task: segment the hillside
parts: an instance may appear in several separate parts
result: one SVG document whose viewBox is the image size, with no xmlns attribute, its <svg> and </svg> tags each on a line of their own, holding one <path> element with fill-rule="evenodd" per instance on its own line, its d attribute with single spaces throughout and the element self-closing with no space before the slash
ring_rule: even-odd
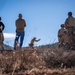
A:
<svg viewBox="0 0 75 75">
<path fill-rule="evenodd" d="M 44 45 L 39 46 L 39 48 L 58 48 L 58 42 L 56 42 L 56 43 Z"/>
<path fill-rule="evenodd" d="M 75 75 L 75 69 L 74 71 L 75 67 L 74 69 L 75 65 L 75 51 L 66 51 L 59 49 L 55 48 L 51 49 L 53 48 L 49 48 L 45 47 L 47 48 L 42 48 L 28 49 L 28 48 L 24 50 L 8 51 L 4 51 L 0 53 L 0 75 Z"/>
<path fill-rule="evenodd" d="M 4 49 L 7 50 L 11 50 L 9 49 L 13 50 L 13 47 L 12 47 L 8 45 L 4 44 Z M 2 50 L 1 46 L 0 45 L 0 50 Z"/>
</svg>

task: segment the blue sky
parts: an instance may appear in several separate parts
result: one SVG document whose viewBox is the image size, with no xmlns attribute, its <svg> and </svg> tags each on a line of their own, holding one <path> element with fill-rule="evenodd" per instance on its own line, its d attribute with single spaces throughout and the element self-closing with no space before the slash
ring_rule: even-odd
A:
<svg viewBox="0 0 75 75">
<path fill-rule="evenodd" d="M 28 46 L 28 45 L 33 37 L 37 37 L 38 40 L 40 38 L 41 40 L 37 43 L 35 43 L 35 46 L 49 44 L 59 41 L 58 40 L 57 34 L 59 29 L 60 29 L 60 25 L 64 23 L 66 18 L 67 18 L 67 14 L 70 10 L 71 11 L 73 12 L 73 16 L 75 16 L 75 8 L 74 10 L 75 4 L 75 0 L 0 0 L 0 15 L 2 18 L 2 20 L 5 25 L 4 33 L 8 34 L 4 36 L 5 38 L 4 43 L 13 46 L 14 42 L 14 36 L 12 35 L 15 35 L 15 29 L 16 29 L 15 25 L 15 21 L 18 17 L 18 14 L 21 13 L 23 14 L 23 17 L 26 21 L 27 27 L 25 29 L 25 34 L 23 46 Z"/>
</svg>

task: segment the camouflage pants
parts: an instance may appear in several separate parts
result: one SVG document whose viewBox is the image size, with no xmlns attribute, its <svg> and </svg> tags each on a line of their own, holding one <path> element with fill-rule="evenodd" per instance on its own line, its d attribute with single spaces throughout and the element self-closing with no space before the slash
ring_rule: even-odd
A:
<svg viewBox="0 0 75 75">
<path fill-rule="evenodd" d="M 75 50 L 75 40 L 74 38 L 72 42 L 70 42 L 70 46 L 72 50 Z"/>
<path fill-rule="evenodd" d="M 0 33 L 0 45 L 2 48 L 3 51 L 4 49 L 4 43 L 3 45 L 4 38 L 3 33 Z"/>
<path fill-rule="evenodd" d="M 33 46 L 35 45 L 31 43 L 30 42 L 29 47 L 34 48 Z"/>
<path fill-rule="evenodd" d="M 67 27 L 68 32 L 68 36 L 69 34 L 72 38 L 73 34 L 73 27 L 69 27 L 68 29 Z"/>
<path fill-rule="evenodd" d="M 64 43 L 63 45 L 63 49 L 66 50 L 70 50 L 70 44 L 68 43 Z"/>
<path fill-rule="evenodd" d="M 59 44 L 58 45 L 59 48 L 63 46 L 63 42 L 62 37 L 58 37 Z"/>
</svg>

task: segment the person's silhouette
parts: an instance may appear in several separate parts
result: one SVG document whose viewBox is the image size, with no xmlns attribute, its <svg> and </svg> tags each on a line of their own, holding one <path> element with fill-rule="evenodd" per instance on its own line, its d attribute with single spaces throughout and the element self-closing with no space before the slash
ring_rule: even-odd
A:
<svg viewBox="0 0 75 75">
<path fill-rule="evenodd" d="M 24 19 L 22 19 L 22 14 L 19 14 L 19 18 L 17 19 L 15 23 L 16 25 L 16 36 L 14 46 L 15 51 L 16 49 L 16 45 L 20 37 L 20 49 L 22 47 L 24 38 L 25 33 L 24 30 L 25 26 L 26 28 L 26 23 Z"/>
<path fill-rule="evenodd" d="M 4 38 L 3 31 L 5 27 L 5 26 L 1 20 L 1 16 L 0 19 L 0 45 L 4 51 L 4 42 L 3 44 Z"/>
</svg>

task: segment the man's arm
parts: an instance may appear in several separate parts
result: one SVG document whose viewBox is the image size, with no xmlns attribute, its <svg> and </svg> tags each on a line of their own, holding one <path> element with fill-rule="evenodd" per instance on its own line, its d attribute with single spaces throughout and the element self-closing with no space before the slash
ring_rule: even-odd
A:
<svg viewBox="0 0 75 75">
<path fill-rule="evenodd" d="M 24 25 L 26 28 L 26 21 L 24 19 Z"/>
<path fill-rule="evenodd" d="M 2 22 L 1 26 L 2 24 L 2 32 L 4 30 L 5 26 Z"/>
<path fill-rule="evenodd" d="M 58 31 L 58 37 L 60 37 L 60 28 Z"/>
<path fill-rule="evenodd" d="M 37 42 L 41 40 L 42 39 L 39 39 L 37 40 L 34 41 Z"/>
<path fill-rule="evenodd" d="M 69 27 L 68 26 L 68 19 L 66 19 L 65 24 L 65 28 Z"/>
</svg>

